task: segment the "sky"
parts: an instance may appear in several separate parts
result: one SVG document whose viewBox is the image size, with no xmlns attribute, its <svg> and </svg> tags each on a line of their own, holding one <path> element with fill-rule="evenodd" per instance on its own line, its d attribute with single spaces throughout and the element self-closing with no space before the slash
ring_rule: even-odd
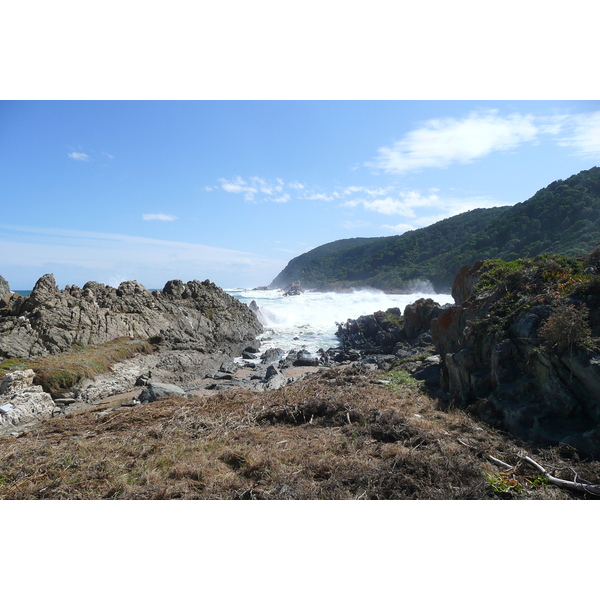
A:
<svg viewBox="0 0 600 600">
<path fill-rule="evenodd" d="M 150 288 L 162 287 L 169 279 L 209 279 L 224 288 L 267 286 L 292 258 L 322 244 L 343 238 L 388 236 L 423 227 L 474 208 L 511 205 L 527 200 L 540 188 L 600 163 L 600 101 L 240 100 L 107 100 L 11 100 L 0 102 L 0 233 L 1 273 L 14 289 L 30 289 L 41 275 L 53 272 L 60 287 L 95 280 L 111 285 L 134 279 Z"/>
</svg>

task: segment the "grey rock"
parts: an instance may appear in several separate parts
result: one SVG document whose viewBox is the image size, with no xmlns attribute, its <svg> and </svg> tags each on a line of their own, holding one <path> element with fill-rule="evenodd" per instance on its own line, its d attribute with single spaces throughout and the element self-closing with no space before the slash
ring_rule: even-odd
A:
<svg viewBox="0 0 600 600">
<path fill-rule="evenodd" d="M 275 366 L 270 364 L 266 371 L 265 379 L 267 379 L 267 380 L 271 379 L 279 374 L 279 372 Z"/>
<path fill-rule="evenodd" d="M 301 295 L 303 292 L 299 281 L 295 281 L 284 289 L 283 297 L 292 296 Z"/>
<path fill-rule="evenodd" d="M 320 362 L 319 358 L 310 356 L 304 352 L 300 351 L 297 355 L 296 359 L 293 361 L 292 366 L 319 366 Z"/>
<path fill-rule="evenodd" d="M 252 300 L 248 305 L 250 309 L 256 316 L 261 324 L 265 325 L 267 322 L 266 318 L 265 318 L 260 309 L 256 301 Z"/>
<path fill-rule="evenodd" d="M 146 388 L 144 388 L 138 397 L 139 402 L 143 404 L 156 401 L 157 400 L 164 397 L 177 396 L 185 396 L 186 392 L 181 387 L 171 384 L 156 381 L 154 382 L 150 382 Z"/>
<path fill-rule="evenodd" d="M 0 276 L 0 297 L 3 296 L 7 295 L 11 293 L 10 286 L 8 282 L 4 277 Z"/>
<path fill-rule="evenodd" d="M 260 357 L 262 364 L 268 364 L 276 362 L 281 359 L 284 353 L 284 350 L 280 348 L 271 348 L 264 352 Z"/>
<path fill-rule="evenodd" d="M 231 355 L 239 355 L 241 350 L 254 342 L 263 329 L 255 314 L 246 306 L 209 281 L 191 281 L 186 284 L 178 280 L 167 282 L 162 291 L 151 292 L 135 281 L 122 282 L 117 289 L 95 282 L 89 282 L 81 289 L 76 286 L 66 287 L 61 293 L 52 274 L 48 274 L 39 279 L 29 297 L 12 296 L 10 300 L 0 311 L 0 352 L 6 356 L 24 358 L 60 353 L 76 345 L 100 344 L 120 337 L 159 339 L 163 347 L 176 350 L 193 350 L 205 353 L 221 351 Z"/>
<path fill-rule="evenodd" d="M 0 382 L 0 405 L 4 406 L 0 414 L 0 433 L 11 427 L 18 426 L 34 421 L 51 417 L 56 406 L 50 394 L 44 392 L 41 386 L 33 385 L 34 373 L 30 368 L 26 370 L 7 373 Z"/>
</svg>

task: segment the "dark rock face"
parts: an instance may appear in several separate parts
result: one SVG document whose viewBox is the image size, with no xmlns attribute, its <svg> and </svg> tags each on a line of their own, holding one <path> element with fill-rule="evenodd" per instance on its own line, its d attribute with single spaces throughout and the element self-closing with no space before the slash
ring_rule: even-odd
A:
<svg viewBox="0 0 600 600">
<path fill-rule="evenodd" d="M 95 282 L 88 282 L 82 289 L 76 286 L 68 286 L 61 292 L 56 285 L 53 275 L 44 275 L 36 284 L 30 296 L 25 298 L 14 294 L 0 311 L 0 355 L 24 358 L 63 352 L 76 344 L 86 345 L 102 343 L 122 336 L 154 339 L 170 349 L 236 354 L 253 342 L 263 329 L 255 314 L 246 306 L 209 281 L 191 281 L 185 284 L 179 280 L 168 281 L 162 291 L 151 292 L 142 285 L 134 281 L 122 282 L 117 289 Z"/>
<path fill-rule="evenodd" d="M 432 320 L 442 312 L 440 305 L 432 300 L 422 298 L 405 308 L 403 317 L 399 308 L 391 308 L 385 311 L 378 311 L 371 315 L 362 316 L 357 319 L 348 319 L 345 324 L 339 324 L 336 334 L 340 339 L 345 350 L 351 348 L 365 353 L 378 354 L 396 354 L 417 347 L 428 346 L 432 341 L 429 332 Z"/>
<path fill-rule="evenodd" d="M 502 285 L 477 295 L 474 290 L 482 267 L 480 263 L 471 268 L 462 268 L 452 289 L 457 305 L 445 309 L 432 322 L 432 333 L 436 348 L 442 359 L 441 386 L 450 396 L 455 404 L 468 409 L 487 422 L 525 439 L 540 443 L 566 443 L 587 456 L 600 457 L 600 356 L 591 351 L 575 350 L 560 352 L 550 349 L 540 334 L 540 327 L 552 312 L 554 299 L 531 297 L 514 307 L 508 302 L 506 289 Z M 523 291 L 528 284 L 525 279 Z"/>
</svg>

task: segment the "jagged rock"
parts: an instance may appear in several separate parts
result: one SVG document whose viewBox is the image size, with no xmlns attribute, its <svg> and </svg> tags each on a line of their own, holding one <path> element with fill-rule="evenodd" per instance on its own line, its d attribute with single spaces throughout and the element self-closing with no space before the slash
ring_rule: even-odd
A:
<svg viewBox="0 0 600 600">
<path fill-rule="evenodd" d="M 406 338 L 411 340 L 428 333 L 431 328 L 431 323 L 433 319 L 437 318 L 442 311 L 441 306 L 433 300 L 429 298 L 426 299 L 422 298 L 411 304 L 406 306 L 404 312 L 404 323 L 403 327 Z"/>
<path fill-rule="evenodd" d="M 414 346 L 423 347 L 430 345 L 433 341 L 429 332 L 432 320 L 441 314 L 442 310 L 439 304 L 430 299 L 421 298 L 414 303 L 405 307 L 403 317 L 399 308 L 391 308 L 385 311 L 378 311 L 371 315 L 361 316 L 357 319 L 348 319 L 345 324 L 338 324 L 336 335 L 341 340 L 343 348 L 352 348 L 368 354 L 392 354 L 403 355 Z"/>
<path fill-rule="evenodd" d="M 171 349 L 211 352 L 221 351 L 237 355 L 263 331 L 262 325 L 250 309 L 209 281 L 192 281 L 185 284 L 178 280 L 168 281 L 162 291 L 151 292 L 135 281 L 123 282 L 117 289 L 95 282 L 89 282 L 81 289 L 74 285 L 60 292 L 53 277 L 50 273 L 40 278 L 29 297 L 13 299 L 7 307 L 0 309 L 0 354 L 13 357 L 25 358 L 63 352 L 76 344 L 85 345 L 103 343 L 122 336 L 154 339 Z"/>
<path fill-rule="evenodd" d="M 267 350 L 260 356 L 261 364 L 268 364 L 276 362 L 280 360 L 284 353 L 284 350 L 280 348 L 272 348 Z"/>
<path fill-rule="evenodd" d="M 261 324 L 264 325 L 268 322 L 262 313 L 258 305 L 255 300 L 252 300 L 249 304 L 248 306 L 256 316 Z"/>
<path fill-rule="evenodd" d="M 479 271 L 484 262 L 478 261 L 472 266 L 463 266 L 456 277 L 453 284 L 451 293 L 454 300 L 458 306 L 468 299 L 471 295 L 475 286 L 479 279 Z"/>
<path fill-rule="evenodd" d="M 284 289 L 283 297 L 284 296 L 293 296 L 300 295 L 303 293 L 303 289 L 302 289 L 299 281 L 295 281 Z"/>
<path fill-rule="evenodd" d="M 44 392 L 41 386 L 33 385 L 34 370 L 29 369 L 22 371 L 15 371 L 5 374 L 0 382 L 0 405 L 2 409 L 0 413 L 0 431 L 12 426 L 22 425 L 32 421 L 50 417 L 57 407 L 49 393 Z"/>
<path fill-rule="evenodd" d="M 540 326 L 552 311 L 552 295 L 535 295 L 511 309 L 507 309 L 507 286 L 499 285 L 486 292 L 474 293 L 483 263 L 477 263 L 472 268 L 462 268 L 452 289 L 457 305 L 445 309 L 433 320 L 431 328 L 437 351 L 441 357 L 440 385 L 456 404 L 472 411 L 486 421 L 519 437 L 542 443 L 568 443 L 586 455 L 600 457 L 600 439 L 597 435 L 600 425 L 600 355 L 590 351 L 575 351 L 555 352 L 539 339 Z M 529 283 L 528 274 L 524 272 L 512 281 L 526 298 Z"/>
<path fill-rule="evenodd" d="M 7 295 L 11 293 L 10 286 L 8 282 L 4 277 L 0 276 L 0 297 Z"/>
</svg>

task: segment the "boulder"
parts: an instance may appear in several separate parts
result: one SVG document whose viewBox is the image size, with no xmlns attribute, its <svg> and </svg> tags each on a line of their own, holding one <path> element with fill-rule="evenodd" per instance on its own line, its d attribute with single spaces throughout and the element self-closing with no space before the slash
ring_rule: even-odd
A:
<svg viewBox="0 0 600 600">
<path fill-rule="evenodd" d="M 151 381 L 142 391 L 138 397 L 138 401 L 143 404 L 156 401 L 157 400 L 164 397 L 179 396 L 185 396 L 186 392 L 181 387 L 171 384 L 155 381 Z"/>
<path fill-rule="evenodd" d="M 271 348 L 267 350 L 260 356 L 261 364 L 270 364 L 276 362 L 280 360 L 284 354 L 284 349 L 278 348 Z"/>
</svg>

